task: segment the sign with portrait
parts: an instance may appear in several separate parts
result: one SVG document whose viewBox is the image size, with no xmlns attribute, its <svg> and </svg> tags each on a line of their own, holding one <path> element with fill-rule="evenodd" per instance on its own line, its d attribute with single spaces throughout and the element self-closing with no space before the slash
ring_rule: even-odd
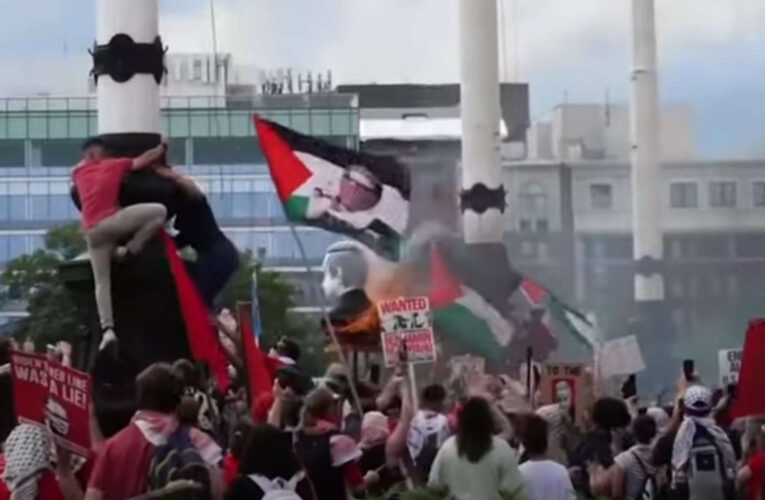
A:
<svg viewBox="0 0 765 500">
<path fill-rule="evenodd" d="M 543 366 L 540 391 L 543 404 L 559 404 L 570 409 L 571 414 L 577 423 L 582 423 L 585 411 L 591 403 L 593 398 L 592 377 L 585 364 L 557 363 L 548 363 Z"/>
</svg>

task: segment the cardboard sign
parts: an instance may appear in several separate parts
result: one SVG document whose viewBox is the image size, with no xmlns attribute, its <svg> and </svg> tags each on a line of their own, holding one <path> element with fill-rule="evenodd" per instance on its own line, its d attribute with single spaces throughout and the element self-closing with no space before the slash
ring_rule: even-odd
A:
<svg viewBox="0 0 765 500">
<path fill-rule="evenodd" d="M 11 355 L 11 373 L 16 415 L 20 422 L 44 425 L 50 429 L 58 444 L 78 454 L 87 455 L 90 449 L 90 410 L 92 387 L 91 380 L 88 374 L 63 365 L 38 354 L 13 351 Z"/>
<path fill-rule="evenodd" d="M 604 343 L 596 348 L 597 354 L 598 373 L 599 377 L 605 379 L 615 376 L 636 374 L 645 370 L 645 364 L 643 359 L 641 350 L 635 335 L 630 335 L 624 337 L 608 341 Z"/>
<path fill-rule="evenodd" d="M 429 302 L 427 297 L 400 297 L 400 298 L 382 301 L 378 303 L 378 309 L 381 321 L 381 340 L 386 367 L 391 367 L 397 364 L 402 341 L 405 343 L 409 363 L 419 363 L 434 362 L 436 358 L 436 349 L 431 319 Z"/>
<path fill-rule="evenodd" d="M 742 349 L 723 349 L 718 352 L 719 374 L 719 381 L 721 386 L 725 387 L 729 384 L 738 383 L 740 369 L 741 367 Z"/>
<path fill-rule="evenodd" d="M 570 408 L 575 421 L 581 424 L 586 410 L 592 402 L 593 397 L 592 378 L 591 374 L 587 372 L 586 365 L 580 364 L 553 363 L 544 365 L 542 372 L 542 380 L 540 390 L 543 404 L 550 404 L 559 403 Z"/>
</svg>

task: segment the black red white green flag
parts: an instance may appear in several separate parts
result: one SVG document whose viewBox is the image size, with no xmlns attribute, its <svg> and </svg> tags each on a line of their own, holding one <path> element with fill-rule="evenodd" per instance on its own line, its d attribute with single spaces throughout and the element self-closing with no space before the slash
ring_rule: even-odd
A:
<svg viewBox="0 0 765 500">
<path fill-rule="evenodd" d="M 288 219 L 298 223 L 317 226 L 329 231 L 340 233 L 358 240 L 382 256 L 392 260 L 398 260 L 400 243 L 407 228 L 409 218 L 410 178 L 408 169 L 391 158 L 371 155 L 333 145 L 255 116 L 255 128 L 278 195 L 282 202 Z"/>
</svg>

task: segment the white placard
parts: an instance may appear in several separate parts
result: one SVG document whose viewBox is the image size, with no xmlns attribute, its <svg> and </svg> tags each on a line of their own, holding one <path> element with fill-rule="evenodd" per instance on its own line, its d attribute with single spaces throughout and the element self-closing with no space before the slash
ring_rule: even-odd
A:
<svg viewBox="0 0 765 500">
<path fill-rule="evenodd" d="M 615 376 L 636 374 L 645 370 L 645 365 L 639 344 L 635 335 L 630 335 L 623 337 L 608 341 L 597 347 L 598 352 L 596 358 L 596 362 L 598 366 L 598 376 L 604 379 Z"/>
<path fill-rule="evenodd" d="M 727 349 L 719 350 L 718 354 L 719 372 L 719 381 L 721 386 L 725 387 L 729 384 L 738 382 L 741 363 L 742 349 L 738 348 L 739 349 Z"/>
</svg>

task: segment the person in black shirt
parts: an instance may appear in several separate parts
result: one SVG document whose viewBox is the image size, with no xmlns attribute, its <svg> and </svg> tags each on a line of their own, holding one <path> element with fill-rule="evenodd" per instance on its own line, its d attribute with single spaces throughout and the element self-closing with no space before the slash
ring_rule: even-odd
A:
<svg viewBox="0 0 765 500">
<path fill-rule="evenodd" d="M 315 500 L 315 496 L 310 482 L 292 448 L 291 434 L 283 432 L 272 426 L 264 424 L 255 427 L 252 431 L 246 445 L 239 470 L 239 474 L 225 496 L 225 500 L 260 500 L 266 495 L 260 484 L 280 484 L 285 485 L 291 482 L 296 486 L 294 490 L 302 500 Z"/>
</svg>

